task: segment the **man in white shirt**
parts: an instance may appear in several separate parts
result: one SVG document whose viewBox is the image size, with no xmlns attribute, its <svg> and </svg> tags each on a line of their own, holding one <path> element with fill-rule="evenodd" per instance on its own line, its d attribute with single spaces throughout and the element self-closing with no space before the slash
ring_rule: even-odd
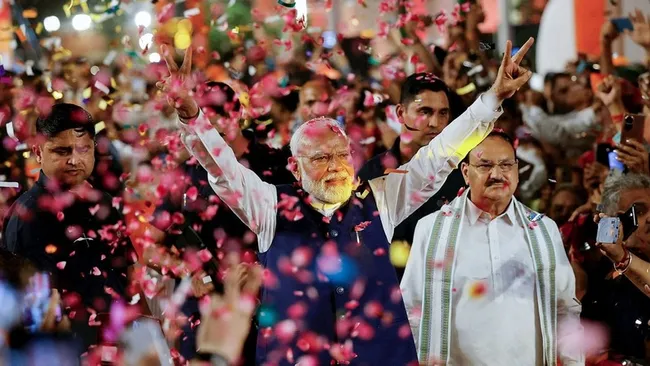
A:
<svg viewBox="0 0 650 366">
<path fill-rule="evenodd" d="M 183 142 L 209 174 L 208 180 L 214 191 L 258 237 L 259 257 L 268 274 L 262 295 L 262 305 L 269 317 L 260 318 L 257 357 L 258 364 L 292 365 L 304 363 L 327 364 L 335 362 L 359 365 L 406 365 L 418 361 L 397 279 L 387 254 L 394 228 L 437 191 L 464 156 L 487 136 L 501 112 L 500 105 L 503 99 L 511 97 L 533 74 L 518 64 L 533 43 L 532 37 L 514 57 L 510 57 L 511 43 L 507 42 L 506 51 L 497 79 L 490 92 L 486 93 L 397 171 L 356 188 L 349 139 L 335 120 L 324 118 L 309 120 L 298 129 L 291 140 L 291 170 L 299 184 L 274 186 L 266 183 L 238 162 L 232 150 L 183 89 L 169 81 L 161 86 L 175 106 L 183 123 Z M 187 53 L 183 66 L 179 69 L 166 49 L 164 53 L 172 77 L 187 78 L 191 67 L 191 50 Z"/>
<path fill-rule="evenodd" d="M 416 227 L 413 245 L 401 284 L 401 288 L 420 362 L 440 361 L 448 365 L 556 365 L 558 356 L 564 366 L 584 364 L 582 353 L 573 346 L 580 340 L 582 330 L 579 320 L 581 306 L 575 298 L 575 279 L 564 249 L 559 229 L 552 220 L 527 208 L 513 197 L 518 185 L 518 165 L 512 140 L 503 132 L 494 131 L 469 153 L 461 165 L 463 175 L 470 188 L 441 210 L 422 219 Z"/>
</svg>

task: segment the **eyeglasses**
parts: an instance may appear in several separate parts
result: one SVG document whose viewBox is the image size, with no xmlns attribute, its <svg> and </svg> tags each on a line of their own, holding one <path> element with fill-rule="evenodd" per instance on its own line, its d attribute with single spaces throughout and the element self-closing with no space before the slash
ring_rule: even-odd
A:
<svg viewBox="0 0 650 366">
<path fill-rule="evenodd" d="M 518 160 L 516 159 L 514 160 L 502 161 L 497 164 L 489 162 L 486 162 L 478 164 L 469 164 L 477 169 L 481 173 L 490 173 L 497 166 L 501 172 L 509 172 L 518 164 Z"/>
<path fill-rule="evenodd" d="M 335 153 L 327 153 L 329 154 L 322 153 L 311 156 L 296 156 L 300 158 L 305 158 L 309 160 L 311 164 L 317 165 L 318 166 L 322 166 L 328 164 L 335 159 L 347 161 L 351 158 L 351 151 L 343 151 Z"/>
</svg>

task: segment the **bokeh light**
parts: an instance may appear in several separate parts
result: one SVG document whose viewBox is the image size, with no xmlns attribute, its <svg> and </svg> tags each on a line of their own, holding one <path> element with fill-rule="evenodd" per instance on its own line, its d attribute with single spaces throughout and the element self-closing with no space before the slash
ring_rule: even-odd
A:
<svg viewBox="0 0 650 366">
<path fill-rule="evenodd" d="M 139 40 L 139 45 L 142 50 L 144 50 L 150 47 L 153 43 L 153 39 L 154 37 L 152 33 L 147 33 L 141 36 Z"/>
<path fill-rule="evenodd" d="M 174 35 L 174 43 L 176 48 L 182 50 L 186 49 L 190 46 L 191 42 L 191 37 L 188 31 L 180 30 Z"/>
<path fill-rule="evenodd" d="M 154 52 L 149 55 L 149 62 L 154 63 L 160 62 L 161 61 L 161 57 L 160 54 Z"/>
<path fill-rule="evenodd" d="M 60 22 L 57 16 L 47 16 L 43 21 L 43 25 L 46 31 L 51 32 L 52 32 L 56 31 L 60 29 Z"/>
<path fill-rule="evenodd" d="M 139 11 L 135 16 L 135 24 L 138 26 L 149 27 L 151 24 L 152 19 L 150 14 L 148 12 L 144 11 Z"/>
<path fill-rule="evenodd" d="M 80 31 L 88 30 L 91 26 L 92 24 L 92 20 L 89 15 L 85 14 L 76 14 L 72 19 L 72 25 L 75 30 Z"/>
</svg>

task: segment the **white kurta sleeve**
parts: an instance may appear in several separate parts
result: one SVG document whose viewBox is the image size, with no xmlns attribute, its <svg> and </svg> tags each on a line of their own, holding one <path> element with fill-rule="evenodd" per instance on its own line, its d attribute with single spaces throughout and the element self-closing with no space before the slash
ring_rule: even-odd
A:
<svg viewBox="0 0 650 366">
<path fill-rule="evenodd" d="M 369 182 L 378 205 L 378 208 L 389 242 L 392 238 L 393 228 L 398 225 L 438 191 L 452 171 L 469 152 L 475 147 L 492 131 L 495 121 L 502 114 L 502 110 L 493 94 L 485 93 L 478 98 L 465 112 L 453 121 L 437 136 L 426 146 L 422 147 L 411 160 L 398 168 L 406 173 L 391 173 L 383 177 L 375 179 Z"/>
<path fill-rule="evenodd" d="M 599 121 L 593 108 L 589 108 L 579 111 L 561 115 L 549 115 L 540 108 L 536 106 L 528 106 L 521 104 L 520 108 L 522 112 L 522 118 L 524 122 L 531 130 L 532 136 L 542 141 L 556 145 L 562 145 L 567 144 L 572 147 L 572 141 L 574 141 L 583 134 L 591 132 L 596 128 Z"/>
<path fill-rule="evenodd" d="M 432 230 L 434 219 L 436 214 L 434 213 L 421 219 L 416 226 L 412 245 L 400 286 L 410 326 L 415 340 L 416 348 L 419 347 L 419 333 L 422 313 L 423 289 L 424 280 L 426 265 L 426 253 Z"/>
<path fill-rule="evenodd" d="M 585 365 L 583 345 L 583 328 L 580 321 L 581 305 L 576 297 L 575 288 L 575 275 L 568 259 L 566 255 L 561 236 L 556 224 L 551 220 L 547 218 L 547 227 L 550 231 L 557 259 L 556 267 L 557 301 L 557 326 L 558 332 L 557 345 L 558 355 L 563 365 L 569 366 Z"/>
<path fill-rule="evenodd" d="M 181 123 L 182 135 L 183 142 L 190 152 L 199 162 L 208 173 L 208 181 L 217 196 L 230 207 L 233 212 L 258 236 L 259 251 L 264 252 L 269 249 L 275 233 L 277 200 L 276 187 L 263 181 L 252 171 L 240 164 L 233 151 L 216 130 L 210 125 L 209 121 L 201 111 L 199 117 L 191 123 L 187 124 Z"/>
</svg>

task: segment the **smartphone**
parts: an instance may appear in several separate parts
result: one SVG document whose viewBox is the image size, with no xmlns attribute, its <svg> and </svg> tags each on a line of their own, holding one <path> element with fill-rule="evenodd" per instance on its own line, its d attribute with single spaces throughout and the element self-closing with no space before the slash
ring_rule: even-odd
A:
<svg viewBox="0 0 650 366">
<path fill-rule="evenodd" d="M 621 133 L 621 138 L 620 143 L 624 143 L 626 141 L 631 138 L 635 139 L 637 141 L 642 142 L 644 133 L 645 116 L 641 114 L 629 114 L 625 116 L 623 125 Z"/>
<path fill-rule="evenodd" d="M 600 243 L 610 244 L 617 243 L 618 239 L 620 219 L 616 217 L 605 217 L 599 221 L 596 241 Z"/>
<path fill-rule="evenodd" d="M 23 299 L 23 324 L 29 331 L 34 332 L 38 331 L 41 327 L 45 316 L 48 310 L 50 300 L 51 292 L 49 274 L 44 272 L 42 273 L 38 273 L 31 277 Z M 60 306 L 56 309 L 57 322 L 61 320 L 61 309 Z"/>
<path fill-rule="evenodd" d="M 634 30 L 634 28 L 630 18 L 615 18 L 610 20 L 611 22 L 615 27 L 618 32 L 621 33 L 626 30 L 630 30 L 630 31 Z"/>
<path fill-rule="evenodd" d="M 331 49 L 335 47 L 337 43 L 337 37 L 336 32 L 332 31 L 325 31 L 322 33 L 323 41 L 323 47 L 327 49 Z"/>
<path fill-rule="evenodd" d="M 634 203 L 626 212 L 618 216 L 619 219 L 623 228 L 623 240 L 627 240 L 631 235 L 631 234 L 635 232 L 638 227 L 638 220 Z"/>
<path fill-rule="evenodd" d="M 601 143 L 597 145 L 596 154 L 596 161 L 604 166 L 609 167 L 610 165 L 609 154 L 613 152 L 614 152 L 614 148 L 611 144 L 607 143 Z"/>
<path fill-rule="evenodd" d="M 617 170 L 623 172 L 624 172 L 626 167 L 625 166 L 622 162 L 617 159 L 617 153 L 614 151 L 612 151 L 608 153 L 608 165 L 610 170 Z"/>
<path fill-rule="evenodd" d="M 626 212 L 615 217 L 609 217 L 603 218 L 599 221 L 596 241 L 600 243 L 605 243 L 610 244 L 618 242 L 619 229 L 622 225 L 623 233 L 623 241 L 627 240 L 636 230 L 638 227 L 638 220 L 634 203 Z"/>
</svg>

